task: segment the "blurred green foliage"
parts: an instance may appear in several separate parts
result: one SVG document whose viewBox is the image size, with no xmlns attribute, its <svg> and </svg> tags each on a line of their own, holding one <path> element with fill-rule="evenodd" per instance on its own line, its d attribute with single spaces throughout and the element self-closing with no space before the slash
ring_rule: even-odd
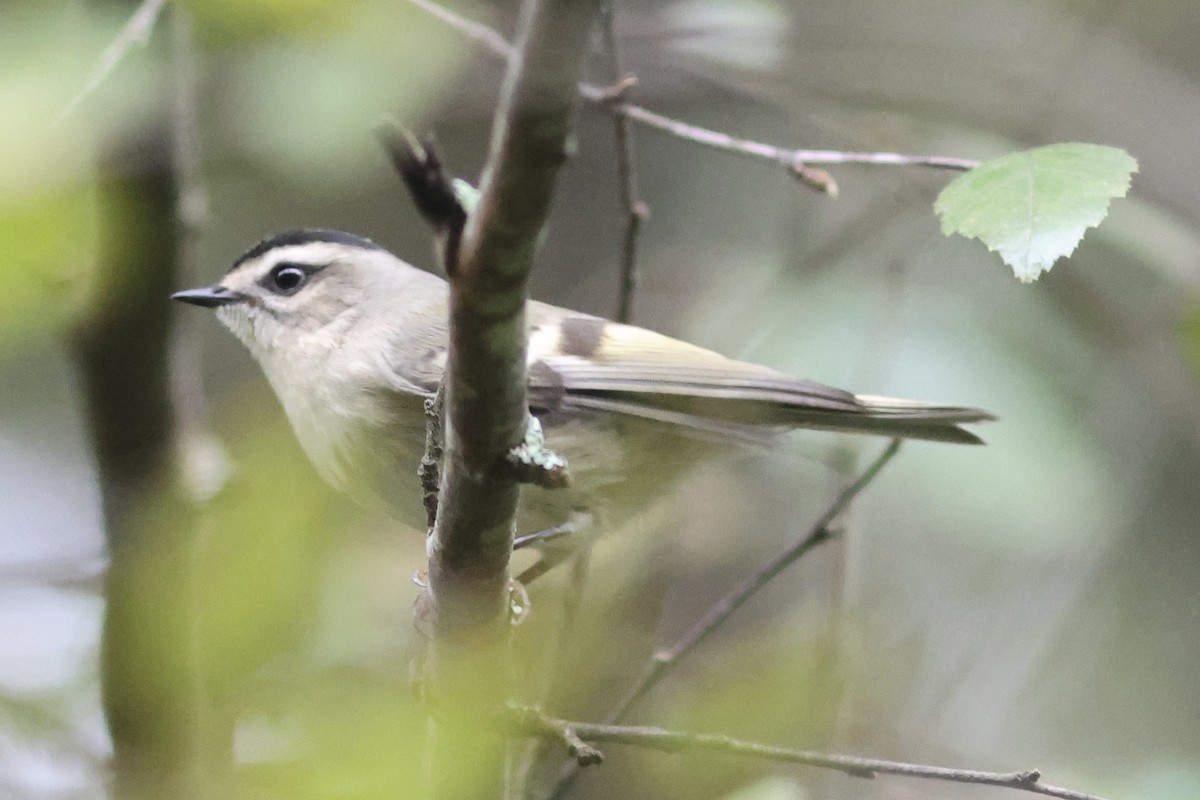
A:
<svg viewBox="0 0 1200 800">
<path fill-rule="evenodd" d="M 330 186 L 350 186 L 379 174 L 379 146 L 370 132 L 384 117 L 396 116 L 411 122 L 421 118 L 454 76 L 466 53 L 460 39 L 409 4 L 368 0 L 344 4 L 263 2 L 242 4 L 211 1 L 201 5 L 214 7 L 212 16 L 201 19 L 216 28 L 208 33 L 215 37 L 228 23 L 237 34 L 222 47 L 229 57 L 218 66 L 229 83 L 220 101 L 222 142 L 235 148 L 239 158 L 251 159 L 261 167 Z M 264 31 L 251 48 L 243 44 L 231 53 L 233 42 L 260 29 Z M 258 20 L 243 28 L 236 20 L 243 12 Z M 241 9 L 230 16 L 221 11 L 228 5 Z"/>
<path fill-rule="evenodd" d="M 58 117 L 82 84 L 81 60 L 66 37 L 57 36 L 50 21 L 19 7 L 0 29 L 0 110 L 6 122 L 0 128 L 0 252 L 4 253 L 0 269 L 0 351 L 59 329 L 80 284 L 85 282 L 97 243 L 89 157 L 91 150 L 86 134 L 77 124 L 55 124 Z M 91 37 L 88 44 L 98 42 L 100 37 Z"/>
<path fill-rule="evenodd" d="M 207 45 L 225 46 L 232 43 L 286 37 L 296 37 L 313 41 L 343 36 L 366 7 L 373 6 L 377 9 L 384 4 L 361 0 L 333 3 L 320 0 L 186 0 L 184 6 L 195 20 L 201 41 Z"/>
<path fill-rule="evenodd" d="M 330 492 L 317 480 L 286 426 L 281 426 L 272 407 L 257 402 L 252 413 L 245 411 L 251 404 L 234 402 L 226 408 L 233 412 L 226 440 L 232 444 L 229 456 L 237 466 L 220 493 L 204 508 L 196 545 L 198 563 L 197 580 L 203 588 L 202 623 L 207 673 L 216 687 L 236 685 L 279 654 L 297 645 L 319 614 L 318 603 L 326 565 L 334 545 L 333 532 L 345 526 L 345 506 L 336 504 Z"/>
<path fill-rule="evenodd" d="M 0 249 L 4 254 L 4 264 L 0 268 L 0 352 L 29 343 L 28 339 L 61 332 L 68 316 L 72 299 L 79 300 L 81 286 L 86 285 L 95 249 L 95 220 L 94 199 L 91 186 L 70 187 L 17 197 L 0 206 Z"/>
<path fill-rule="evenodd" d="M 1181 317 L 1177 326 L 1177 336 L 1181 347 L 1186 354 L 1196 376 L 1200 379 L 1200 307 L 1196 307 Z"/>
</svg>

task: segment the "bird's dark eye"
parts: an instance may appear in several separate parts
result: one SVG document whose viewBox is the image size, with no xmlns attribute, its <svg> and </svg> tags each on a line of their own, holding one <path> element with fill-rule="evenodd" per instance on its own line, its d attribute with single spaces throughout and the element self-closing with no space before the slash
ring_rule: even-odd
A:
<svg viewBox="0 0 1200 800">
<path fill-rule="evenodd" d="M 291 294 L 295 292 L 302 286 L 309 276 L 308 272 L 298 266 L 290 264 L 282 264 L 277 266 L 269 273 L 269 287 L 282 294 Z"/>
</svg>

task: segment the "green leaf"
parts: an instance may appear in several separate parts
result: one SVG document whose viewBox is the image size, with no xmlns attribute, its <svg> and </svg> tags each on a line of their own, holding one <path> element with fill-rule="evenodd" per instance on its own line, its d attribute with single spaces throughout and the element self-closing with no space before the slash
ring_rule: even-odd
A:
<svg viewBox="0 0 1200 800">
<path fill-rule="evenodd" d="M 979 238 L 990 250 L 998 252 L 1022 282 L 1030 282 L 1052 266 L 1057 259 L 1071 254 L 1088 228 L 1097 226 L 1106 216 L 1111 199 L 1127 194 L 1131 174 L 1137 170 L 1137 161 L 1118 148 L 1082 143 L 1049 145 L 992 159 L 961 175 L 941 192 L 935 204 L 944 233 Z"/>
</svg>

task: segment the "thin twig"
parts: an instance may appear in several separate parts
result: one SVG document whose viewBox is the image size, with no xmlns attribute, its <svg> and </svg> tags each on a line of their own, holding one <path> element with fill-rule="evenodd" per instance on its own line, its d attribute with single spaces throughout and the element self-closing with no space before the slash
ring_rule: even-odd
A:
<svg viewBox="0 0 1200 800">
<path fill-rule="evenodd" d="M 669 669 L 711 634 L 766 584 L 805 554 L 832 537 L 831 525 L 857 495 L 867 487 L 900 449 L 901 440 L 895 438 L 869 467 L 831 503 L 807 532 L 716 603 L 684 633 L 680 639 L 669 648 L 656 652 L 645 666 L 638 680 L 605 717 L 605 724 L 613 724 L 622 720 L 635 703 L 660 681 Z M 548 797 L 561 798 L 577 776 L 578 766 L 571 762 L 563 768 L 555 785 Z"/>
<path fill-rule="evenodd" d="M 827 150 L 791 149 L 740 138 L 671 118 L 638 106 L 622 103 L 608 107 L 612 113 L 623 115 L 643 125 L 691 142 L 722 151 L 777 163 L 792 171 L 807 165 L 836 165 L 857 164 L 879 166 L 917 166 L 964 171 L 979 165 L 979 160 L 941 156 L 912 155 L 884 152 L 858 152 Z M 603 99 L 593 91 L 584 91 L 585 99 L 598 103 Z"/>
<path fill-rule="evenodd" d="M 100 648 L 102 696 L 112 747 L 112 797 L 199 797 L 195 756 L 210 731 L 202 728 L 193 688 L 198 685 L 193 647 L 195 631 L 193 550 L 194 508 L 179 480 L 180 455 L 170 377 L 171 308 L 164 298 L 179 288 L 175 207 L 178 197 L 172 164 L 167 97 L 154 97 L 154 112 L 105 142 L 97 151 L 95 175 L 100 236 L 88 295 L 82 301 L 69 339 L 100 488 L 110 566 L 106 577 L 104 629 Z M 155 40 L 156 55 L 167 49 Z"/>
<path fill-rule="evenodd" d="M 175 210 L 179 280 L 185 286 L 199 285 L 201 279 L 200 243 L 209 218 L 209 198 L 203 179 L 199 131 L 198 64 L 191 18 L 185 7 L 175 6 L 170 18 L 172 82 L 171 125 L 172 165 L 176 187 Z M 202 359 L 202 339 L 199 328 L 200 318 L 189 314 L 176 318 L 172 340 L 171 368 L 172 398 L 182 451 L 185 485 L 193 500 L 206 501 L 216 495 L 225 484 L 231 469 L 226 453 L 209 428 L 209 414 L 200 366 Z"/>
<path fill-rule="evenodd" d="M 621 278 L 616 321 L 629 324 L 633 317 L 633 301 L 639 279 L 637 265 L 640 228 L 650 212 L 639 196 L 636 166 L 636 153 L 629 115 L 618 114 L 613 117 L 617 167 L 622 202 L 627 217 L 622 243 Z M 615 0 L 605 0 L 601 7 L 601 26 L 608 58 L 608 77 L 612 84 L 613 100 L 622 101 L 636 81 L 623 73 L 622 62 L 615 27 Z"/>
<path fill-rule="evenodd" d="M 507 729 L 518 735 L 535 737 L 550 744 L 558 741 L 565 745 L 569 755 L 582 767 L 596 765 L 603 762 L 603 753 L 587 744 L 574 728 L 574 723 L 550 717 L 534 707 L 510 706 L 504 720 Z"/>
<path fill-rule="evenodd" d="M 184 286 L 198 285 L 200 278 L 200 242 L 209 217 L 208 195 L 203 179 L 199 127 L 199 81 L 198 56 L 190 11 L 184 5 L 175 5 L 170 14 L 172 85 L 171 125 L 172 163 L 176 193 L 175 208 L 177 270 Z M 197 316 L 187 315 L 177 320 L 173 328 L 170 373 L 174 415 L 183 467 L 184 487 L 193 503 L 209 501 L 222 489 L 231 471 L 226 452 L 211 430 L 201 370 L 202 345 Z M 186 546 L 188 606 L 188 681 L 196 731 L 195 746 L 189 767 L 194 785 L 224 786 L 233 771 L 233 723 L 215 710 L 210 700 L 211 688 L 204 668 L 206 648 L 203 620 L 207 587 L 197 578 L 212 538 L 214 521 L 208 516 L 197 517 Z"/>
<path fill-rule="evenodd" d="M 857 479 L 840 493 L 805 534 L 775 557 L 714 605 L 672 646 L 655 654 L 637 683 L 608 716 L 608 722 L 619 721 L 639 699 L 662 678 L 663 673 L 705 639 L 765 585 L 798 559 L 832 536 L 831 525 L 857 495 L 867 487 L 900 449 L 901 440 L 895 439 Z"/>
<path fill-rule="evenodd" d="M 429 0 L 407 0 L 413 5 L 457 30 L 498 57 L 508 59 L 515 53 L 515 48 L 500 32 L 484 24 L 472 20 Z"/>
<path fill-rule="evenodd" d="M 179 186 L 176 215 L 181 234 L 181 277 L 187 281 L 198 280 L 199 260 L 197 250 L 198 240 L 208 220 L 208 199 L 201 172 L 202 166 L 199 135 L 198 65 L 191 19 L 187 10 L 176 8 L 171 17 L 173 83 L 172 128 L 174 169 Z"/>
<path fill-rule="evenodd" d="M 910 166 L 965 171 L 979 165 L 979 160 L 933 155 L 914 155 L 884 152 L 858 152 L 827 150 L 792 149 L 741 138 L 668 117 L 637 105 L 614 100 L 610 88 L 581 83 L 578 89 L 584 100 L 606 112 L 687 141 L 722 151 L 780 165 L 796 178 L 823 191 L 836 193 L 836 184 L 825 183 L 830 179 L 819 170 L 813 169 L 814 165 L 833 165 Z M 496 56 L 506 59 L 512 55 L 512 47 L 499 31 L 464 17 L 429 0 L 407 0 L 412 4 L 464 34 Z"/>
<path fill-rule="evenodd" d="M 110 43 L 101 53 L 83 88 L 68 102 L 55 121 L 54 126 L 60 125 L 73 114 L 77 107 L 93 93 L 110 75 L 134 45 L 144 45 L 148 42 L 160 12 L 167 0 L 144 0 Z"/>
<path fill-rule="evenodd" d="M 719 734 L 699 734 L 676 731 L 650 726 L 627 726 L 570 721 L 548 717 L 537 709 L 513 708 L 509 717 L 510 729 L 520 735 L 562 740 L 570 748 L 577 742 L 609 742 L 673 753 L 694 750 L 717 752 L 833 770 L 855 777 L 870 779 L 880 774 L 1009 788 L 1069 800 L 1103 800 L 1097 796 L 1042 783 L 1040 770 L 1000 772 L 961 769 L 790 749 L 737 739 Z M 603 758 L 596 750 L 591 759 Z"/>
<path fill-rule="evenodd" d="M 619 295 L 616 320 L 627 324 L 632 321 L 634 295 L 637 283 L 637 244 L 641 224 L 648 211 L 638 197 L 634 146 L 629 119 L 617 115 L 614 120 L 617 168 L 621 189 L 621 198 L 627 217 L 623 239 Z M 563 589 L 562 610 L 555 643 L 561 663 L 573 641 L 587 584 L 591 558 L 591 546 L 585 543 L 571 556 L 570 575 Z M 603 32 L 608 60 L 608 75 L 614 87 L 619 86 L 624 76 L 615 31 L 614 0 L 603 0 L 600 11 L 600 27 Z M 560 669 L 553 673 L 546 696 L 549 702 L 557 704 L 557 700 L 564 695 L 572 676 Z M 589 755 L 571 752 L 580 766 L 586 766 Z M 551 560 L 547 555 L 535 567 L 550 566 Z M 532 759 L 536 764 L 541 758 L 540 748 L 534 752 Z M 532 571 L 527 578 L 537 576 Z"/>
</svg>

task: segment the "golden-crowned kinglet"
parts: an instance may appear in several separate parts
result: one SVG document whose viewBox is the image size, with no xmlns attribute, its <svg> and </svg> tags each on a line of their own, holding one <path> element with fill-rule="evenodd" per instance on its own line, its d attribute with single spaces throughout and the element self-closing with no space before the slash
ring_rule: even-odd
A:
<svg viewBox="0 0 1200 800">
<path fill-rule="evenodd" d="M 959 424 L 994 419 L 983 410 L 853 394 L 719 354 L 647 330 L 533 301 L 528 304 L 528 395 L 531 412 L 542 421 L 549 447 L 566 457 L 573 480 L 569 489 L 525 489 L 519 526 L 525 532 L 555 527 L 582 510 L 606 527 L 620 525 L 667 490 L 689 467 L 735 448 L 738 443 L 770 441 L 789 428 L 809 428 L 959 443 L 981 442 Z M 447 348 L 448 284 L 441 278 L 410 266 L 368 239 L 337 231 L 299 229 L 264 240 L 242 255 L 218 284 L 173 294 L 174 299 L 215 309 L 218 316 L 248 347 L 276 392 L 305 451 L 326 481 L 353 495 L 381 497 L 399 521 L 420 529 L 425 522 L 416 471 L 426 442 L 423 400 L 435 391 L 444 368 Z"/>
</svg>

